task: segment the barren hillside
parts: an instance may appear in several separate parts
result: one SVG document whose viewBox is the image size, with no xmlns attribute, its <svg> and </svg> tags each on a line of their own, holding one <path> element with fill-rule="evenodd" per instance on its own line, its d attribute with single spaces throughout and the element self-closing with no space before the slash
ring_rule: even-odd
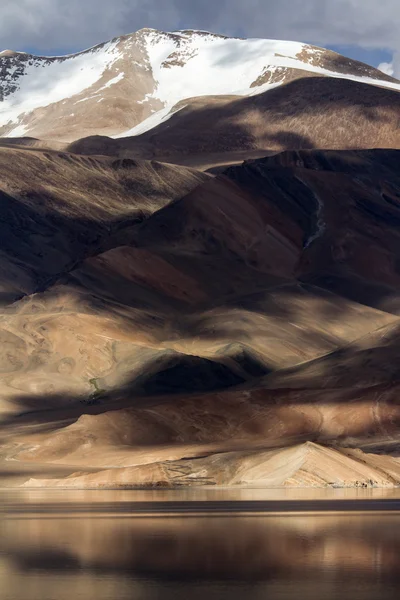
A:
<svg viewBox="0 0 400 600">
<path fill-rule="evenodd" d="M 81 139 L 68 146 L 71 151 L 84 154 L 102 154 L 114 156 L 140 156 L 195 166 L 236 163 L 255 155 L 259 157 L 283 150 L 312 149 L 345 149 L 400 148 L 399 112 L 400 108 L 400 94 L 396 91 L 367 85 L 357 82 L 318 76 L 306 76 L 256 95 L 242 98 L 230 96 L 198 98 L 180 104 L 165 122 L 140 135 L 115 139 L 98 136 Z"/>
<path fill-rule="evenodd" d="M 38 485 L 56 484 L 40 477 L 41 465 L 76 465 L 84 474 L 65 485 L 173 485 L 175 476 L 187 483 L 290 485 L 397 485 L 399 475 L 397 458 L 400 418 L 398 401 L 399 257 L 399 150 L 340 151 L 304 150 L 248 161 L 213 178 L 182 167 L 120 159 L 81 157 L 68 154 L 4 148 L 9 166 L 3 192 L 5 201 L 14 203 L 7 220 L 9 247 L 2 265 L 5 281 L 23 281 L 18 273 L 32 273 L 26 298 L 4 306 L 1 316 L 2 455 L 37 470 Z M 20 157 L 32 174 L 27 179 L 37 195 L 22 188 L 17 176 Z M 39 253 L 48 254 L 52 248 L 56 254 L 57 273 L 50 279 Z M 41 231 L 53 210 L 57 220 L 55 230 Z M 381 452 L 383 456 L 352 454 L 348 447 Z M 59 256 L 67 241 L 71 243 L 70 262 Z M 27 230 L 31 238 L 32 259 L 24 247 Z M 34 177 L 47 173 L 45 189 Z M 278 464 L 291 465 L 288 471 L 279 470 Z M 119 225 L 102 227 L 115 219 Z M 81 221 L 85 226 L 81 233 L 76 228 Z M 93 468 L 104 472 L 92 477 Z"/>
<path fill-rule="evenodd" d="M 81 262 L 85 258 L 125 242 L 129 238 L 132 227 L 169 202 L 182 196 L 208 177 L 189 169 L 154 162 L 87 157 L 81 157 L 67 153 L 16 148 L 0 148 L 0 168 L 2 175 L 0 190 L 2 217 L 0 224 L 1 249 L 0 264 L 0 299 L 3 305 L 13 299 L 45 288 L 62 274 Z"/>
</svg>

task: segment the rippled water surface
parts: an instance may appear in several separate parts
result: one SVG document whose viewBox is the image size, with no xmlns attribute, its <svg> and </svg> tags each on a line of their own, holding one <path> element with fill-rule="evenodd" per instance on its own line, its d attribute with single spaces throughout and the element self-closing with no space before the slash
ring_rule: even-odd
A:
<svg viewBox="0 0 400 600">
<path fill-rule="evenodd" d="M 3 490 L 0 494 L 0 600 L 7 600 L 131 600 L 262 599 L 382 600 L 400 598 L 400 491 L 305 491 L 218 490 L 130 492 L 97 491 L 89 492 L 19 492 Z"/>
</svg>

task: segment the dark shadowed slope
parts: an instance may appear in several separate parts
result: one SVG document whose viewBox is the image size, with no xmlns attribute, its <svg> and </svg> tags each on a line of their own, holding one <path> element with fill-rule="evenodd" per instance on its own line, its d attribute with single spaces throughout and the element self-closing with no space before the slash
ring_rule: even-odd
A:
<svg viewBox="0 0 400 600">
<path fill-rule="evenodd" d="M 0 224 L 1 251 L 0 260 L 0 272 L 1 276 L 0 299 L 3 304 L 17 297 L 43 289 L 63 273 L 71 269 L 85 258 L 125 242 L 129 238 L 132 227 L 169 202 L 183 196 L 208 177 L 190 169 L 152 162 L 96 157 L 81 157 L 62 152 L 0 148 L 0 197 L 2 216 Z"/>
<path fill-rule="evenodd" d="M 100 154 L 121 155 L 130 154 L 185 164 L 210 164 L 208 153 L 219 155 L 219 160 L 226 155 L 239 161 L 238 152 L 245 160 L 249 152 L 275 150 L 323 148 L 351 149 L 364 148 L 400 148 L 399 114 L 400 110 L 400 94 L 395 91 L 341 79 L 314 77 L 306 77 L 291 82 L 258 95 L 244 98 L 232 97 L 204 97 L 185 102 L 168 120 L 144 134 L 134 137 L 115 139 L 96 137 L 82 139 L 68 146 L 71 151 L 86 154 Z M 218 157 L 214 156 L 213 162 L 218 165 Z"/>
</svg>

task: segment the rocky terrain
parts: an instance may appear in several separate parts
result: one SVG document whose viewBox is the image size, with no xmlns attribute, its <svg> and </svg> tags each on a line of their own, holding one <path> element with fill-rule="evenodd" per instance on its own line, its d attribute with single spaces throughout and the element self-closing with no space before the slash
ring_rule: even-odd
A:
<svg viewBox="0 0 400 600">
<path fill-rule="evenodd" d="M 0 242 L 0 484 L 34 487 L 161 487 L 201 485 L 281 487 L 396 487 L 400 481 L 399 331 L 400 327 L 400 202 L 399 83 L 370 67 L 308 45 L 262 40 L 235 40 L 200 32 L 163 33 L 144 30 L 70 57 L 40 58 L 10 51 L 0 55 L 2 137 L 0 141 Z M 35 94 L 35 106 L 28 102 L 33 79 L 45 95 Z M 72 102 L 80 107 L 60 126 Z M 65 95 L 65 80 L 74 94 Z"/>
</svg>

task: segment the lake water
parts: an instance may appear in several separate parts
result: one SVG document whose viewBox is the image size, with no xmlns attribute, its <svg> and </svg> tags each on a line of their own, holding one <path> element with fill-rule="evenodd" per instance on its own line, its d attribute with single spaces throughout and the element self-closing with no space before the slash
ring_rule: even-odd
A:
<svg viewBox="0 0 400 600">
<path fill-rule="evenodd" d="M 29 491 L 1 490 L 0 498 L 0 600 L 195 600 L 199 599 L 314 600 L 392 600 L 400 598 L 400 491 L 371 490 L 347 491 L 212 490 L 144 491 Z"/>
</svg>

